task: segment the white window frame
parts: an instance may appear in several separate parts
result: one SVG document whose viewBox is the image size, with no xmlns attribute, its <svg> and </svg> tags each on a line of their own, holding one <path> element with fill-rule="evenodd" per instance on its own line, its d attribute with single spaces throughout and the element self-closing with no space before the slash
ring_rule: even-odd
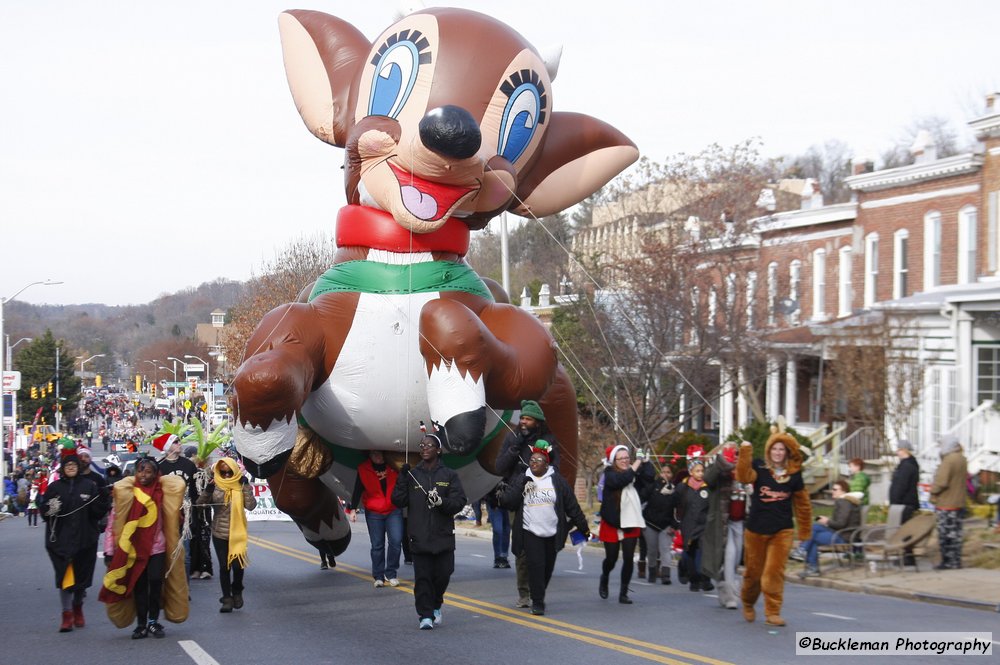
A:
<svg viewBox="0 0 1000 665">
<path fill-rule="evenodd" d="M 751 271 L 747 274 L 746 289 L 746 308 L 745 313 L 747 329 L 753 329 L 755 324 L 754 317 L 754 311 L 755 293 L 757 286 L 757 271 Z"/>
<path fill-rule="evenodd" d="M 770 262 L 767 267 L 767 322 L 770 327 L 776 325 L 776 308 L 778 293 L 778 262 Z"/>
<path fill-rule="evenodd" d="M 694 286 L 691 291 L 692 315 L 692 319 L 695 323 L 691 328 L 691 344 L 696 347 L 699 343 L 699 329 L 703 322 L 701 321 L 700 300 L 700 287 Z"/>
<path fill-rule="evenodd" d="M 878 255 L 879 251 L 879 237 L 877 233 L 870 233 L 865 237 L 864 278 L 864 307 L 869 308 L 873 306 L 877 300 L 878 269 L 879 259 Z"/>
<path fill-rule="evenodd" d="M 795 310 L 787 314 L 787 320 L 793 325 L 797 325 L 799 321 L 799 317 L 801 310 L 800 296 L 801 278 L 801 260 L 795 259 L 789 264 L 789 299 L 798 306 Z"/>
<path fill-rule="evenodd" d="M 981 404 L 984 400 L 989 399 L 995 402 L 1000 401 L 1000 345 L 992 344 L 974 346 L 976 356 L 974 365 L 975 371 L 974 384 L 975 388 L 975 405 Z"/>
<path fill-rule="evenodd" d="M 941 213 L 934 211 L 930 211 L 924 215 L 923 233 L 924 255 L 923 285 L 925 292 L 941 285 L 941 257 L 942 223 Z"/>
<path fill-rule="evenodd" d="M 1000 229 L 998 229 L 998 196 L 1000 192 L 994 191 L 987 194 L 987 264 L 986 268 L 988 273 L 996 273 L 1000 267 L 998 264 L 998 242 L 1000 242 Z"/>
<path fill-rule="evenodd" d="M 826 250 L 821 247 L 813 251 L 812 260 L 812 318 L 816 320 L 826 319 L 825 305 L 826 303 L 825 293 L 826 287 Z"/>
<path fill-rule="evenodd" d="M 958 211 L 958 231 L 957 284 L 967 284 L 976 282 L 977 262 L 977 228 L 978 220 L 977 207 L 970 205 L 965 205 Z"/>
<path fill-rule="evenodd" d="M 708 309 L 708 318 L 707 325 L 708 329 L 713 329 L 716 327 L 718 308 L 718 294 L 716 288 L 712 287 L 709 292 Z"/>
<path fill-rule="evenodd" d="M 726 305 L 726 316 L 729 317 L 734 315 L 734 311 L 736 300 L 737 274 L 733 273 L 728 273 L 726 280 L 725 305 Z"/>
<path fill-rule="evenodd" d="M 839 294 L 838 301 L 839 301 L 838 314 L 839 317 L 849 316 L 852 312 L 852 301 L 853 297 L 852 280 L 852 250 L 850 244 L 839 249 L 839 268 L 838 272 L 839 286 L 838 290 Z"/>
<path fill-rule="evenodd" d="M 906 229 L 899 229 L 894 233 L 893 242 L 893 299 L 897 299 L 909 296 L 907 292 L 909 285 L 909 256 L 910 252 L 909 241 L 909 231 Z M 904 242 L 906 249 L 906 258 L 905 263 L 903 257 L 903 250 Z"/>
</svg>

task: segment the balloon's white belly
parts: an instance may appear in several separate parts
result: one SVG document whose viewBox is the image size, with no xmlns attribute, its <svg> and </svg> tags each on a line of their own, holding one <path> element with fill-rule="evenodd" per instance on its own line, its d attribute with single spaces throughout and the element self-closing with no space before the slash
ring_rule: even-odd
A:
<svg viewBox="0 0 1000 665">
<path fill-rule="evenodd" d="M 440 295 L 434 292 L 402 295 L 361 294 L 352 327 L 328 380 L 306 400 L 301 412 L 309 426 L 328 442 L 354 449 L 404 450 L 409 435 L 409 449 L 414 449 L 419 436 L 419 420 L 429 424 L 430 418 L 427 400 L 427 374 L 419 348 L 419 316 L 423 305 Z"/>
</svg>

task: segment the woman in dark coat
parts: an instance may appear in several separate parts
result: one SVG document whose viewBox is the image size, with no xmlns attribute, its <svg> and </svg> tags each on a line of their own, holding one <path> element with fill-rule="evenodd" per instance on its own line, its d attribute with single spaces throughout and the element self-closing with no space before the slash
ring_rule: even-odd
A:
<svg viewBox="0 0 1000 665">
<path fill-rule="evenodd" d="M 705 457 L 700 456 L 690 459 L 688 466 L 689 475 L 678 486 L 677 508 L 683 542 L 683 554 L 688 572 L 691 591 L 709 591 L 714 589 L 709 577 L 701 573 L 701 539 L 705 531 L 709 507 L 709 490 L 704 480 L 705 464 Z"/>
<path fill-rule="evenodd" d="M 639 495 L 642 490 L 644 476 L 637 473 L 644 460 L 631 461 L 627 446 L 618 445 L 608 449 L 606 457 L 607 468 L 604 474 L 604 484 L 600 514 L 601 519 L 599 537 L 604 546 L 605 554 L 599 584 L 599 596 L 607 599 L 610 572 L 615 568 L 620 551 L 622 558 L 621 583 L 618 601 L 623 604 L 633 604 L 628 595 L 628 587 L 633 571 L 633 559 L 638 539 L 646 525 L 642 516 Z"/>
<path fill-rule="evenodd" d="M 42 516 L 46 525 L 45 546 L 53 567 L 56 587 L 60 590 L 62 614 L 59 632 L 71 632 L 74 626 L 82 628 L 85 624 L 82 606 L 86 590 L 91 586 L 96 559 L 97 543 L 100 534 L 99 522 L 109 509 L 108 498 L 93 480 L 81 476 L 79 459 L 74 451 L 61 458 L 59 478 L 47 486 L 41 505 Z"/>
</svg>

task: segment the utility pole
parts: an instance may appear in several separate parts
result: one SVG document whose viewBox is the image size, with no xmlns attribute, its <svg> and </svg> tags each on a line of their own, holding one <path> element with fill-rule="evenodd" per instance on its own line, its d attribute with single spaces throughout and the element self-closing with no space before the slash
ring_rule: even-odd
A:
<svg viewBox="0 0 1000 665">
<path fill-rule="evenodd" d="M 56 396 L 56 401 L 55 426 L 57 432 L 61 432 L 61 414 L 60 391 L 60 380 L 59 376 L 60 368 L 60 348 L 57 341 L 56 348 L 56 376 L 55 380 Z"/>
</svg>

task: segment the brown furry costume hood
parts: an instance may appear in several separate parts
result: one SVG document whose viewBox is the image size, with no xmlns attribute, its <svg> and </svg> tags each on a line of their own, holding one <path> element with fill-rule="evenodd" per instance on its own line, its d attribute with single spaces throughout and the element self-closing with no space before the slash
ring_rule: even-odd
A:
<svg viewBox="0 0 1000 665">
<path fill-rule="evenodd" d="M 801 471 L 804 458 L 802 452 L 798 443 L 794 436 L 785 432 L 773 431 L 765 444 L 764 453 L 764 462 L 770 469 L 772 465 L 770 455 L 770 450 L 775 443 L 783 443 L 787 450 L 787 457 L 785 467 L 786 474 L 791 475 Z"/>
</svg>

